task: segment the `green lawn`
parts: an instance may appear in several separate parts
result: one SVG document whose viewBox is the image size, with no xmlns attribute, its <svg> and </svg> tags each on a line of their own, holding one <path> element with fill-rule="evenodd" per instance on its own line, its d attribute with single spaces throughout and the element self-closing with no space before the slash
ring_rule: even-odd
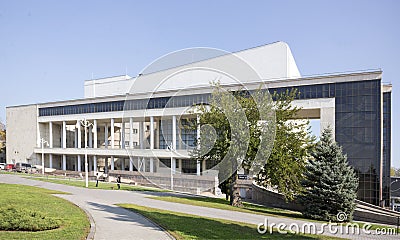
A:
<svg viewBox="0 0 400 240">
<path fill-rule="evenodd" d="M 143 215 L 164 228 L 174 237 L 179 240 L 182 239 L 340 239 L 324 236 L 300 234 L 280 234 L 275 231 L 273 234 L 264 234 L 262 235 L 257 232 L 257 226 L 255 225 L 219 219 L 208 218 L 187 214 L 152 208 L 140 206 L 132 204 L 118 204 L 118 206 L 137 212 Z"/>
<path fill-rule="evenodd" d="M 244 208 L 240 208 L 231 206 L 227 200 L 219 198 L 199 197 L 183 197 L 161 196 L 157 196 L 155 197 L 148 197 L 152 199 L 178 203 L 199 206 L 219 209 L 235 211 L 257 214 L 269 216 L 283 217 L 299 219 L 304 220 L 311 222 L 324 222 L 311 219 L 304 218 L 301 213 L 293 211 L 283 209 L 266 207 L 244 202 Z M 374 230 L 378 229 L 387 228 L 385 229 L 393 228 L 392 226 L 388 226 L 376 224 L 371 224 L 370 230 Z M 364 226 L 364 223 L 359 223 L 360 227 Z"/>
<path fill-rule="evenodd" d="M 85 181 L 83 180 L 71 179 L 56 179 L 52 178 L 32 177 L 27 177 L 27 178 L 41 181 L 54 183 L 61 184 L 78 187 L 85 187 Z M 134 191 L 141 191 L 162 192 L 167 192 L 168 190 L 161 189 L 148 187 L 140 186 L 133 186 L 129 185 L 121 184 L 121 190 Z M 93 189 L 116 190 L 117 188 L 117 184 L 115 183 L 101 182 L 100 180 L 98 188 L 94 185 L 97 183 L 93 181 L 89 181 L 89 188 Z"/>
<path fill-rule="evenodd" d="M 42 216 L 56 220 L 61 227 L 51 230 L 31 232 L 27 231 L 0 231 L 0 239 L 52 239 L 85 239 L 90 229 L 90 224 L 85 212 L 73 204 L 63 199 L 50 195 L 53 194 L 63 194 L 61 192 L 34 187 L 21 185 L 7 184 L 0 183 L 0 207 L 7 208 L 18 209 L 25 212 L 35 212 Z M 4 221 L 5 215 L 0 215 L 0 221 Z"/>
<path fill-rule="evenodd" d="M 192 205 L 206 207 L 221 209 L 226 210 L 230 210 L 243 212 L 263 215 L 272 216 L 284 217 L 304 219 L 301 213 L 293 211 L 276 208 L 272 208 L 266 207 L 244 202 L 244 207 L 240 208 L 231 206 L 227 200 L 219 198 L 201 197 L 183 197 L 161 196 L 154 197 L 148 197 L 152 199 L 165 201 Z"/>
</svg>

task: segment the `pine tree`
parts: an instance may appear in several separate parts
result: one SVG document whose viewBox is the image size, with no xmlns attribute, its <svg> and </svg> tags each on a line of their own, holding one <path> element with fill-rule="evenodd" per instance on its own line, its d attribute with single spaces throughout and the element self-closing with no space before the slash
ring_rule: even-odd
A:
<svg viewBox="0 0 400 240">
<path fill-rule="evenodd" d="M 332 131 L 329 127 L 323 131 L 321 138 L 312 154 L 313 159 L 310 160 L 306 166 L 305 177 L 303 184 L 305 191 L 299 200 L 303 204 L 305 208 L 303 212 L 304 216 L 309 218 L 328 221 L 340 221 L 344 220 L 351 221 L 355 207 L 356 192 L 358 187 L 358 179 L 352 167 L 350 167 L 347 160 L 347 156 L 342 153 L 342 148 L 332 139 Z M 338 214 L 342 212 L 346 213 L 346 218 L 343 218 L 343 214 L 338 220 Z"/>
</svg>

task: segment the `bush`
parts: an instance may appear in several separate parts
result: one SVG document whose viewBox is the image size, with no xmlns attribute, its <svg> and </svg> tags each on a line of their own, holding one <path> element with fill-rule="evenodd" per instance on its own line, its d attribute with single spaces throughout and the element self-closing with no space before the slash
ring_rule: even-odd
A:
<svg viewBox="0 0 400 240">
<path fill-rule="evenodd" d="M 0 208 L 0 230 L 11 231 L 40 231 L 54 229 L 60 227 L 60 222 L 53 218 L 46 216 L 42 213 L 26 209 L 14 207 L 15 206 L 10 206 L 6 207 Z"/>
</svg>

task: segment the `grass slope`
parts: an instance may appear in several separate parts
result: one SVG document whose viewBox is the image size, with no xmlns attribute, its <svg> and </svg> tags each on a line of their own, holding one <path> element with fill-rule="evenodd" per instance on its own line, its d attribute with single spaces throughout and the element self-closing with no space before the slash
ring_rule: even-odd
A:
<svg viewBox="0 0 400 240">
<path fill-rule="evenodd" d="M 297 212 L 283 209 L 266 207 L 244 202 L 244 207 L 240 208 L 231 206 L 227 200 L 218 198 L 200 197 L 183 197 L 161 196 L 157 196 L 155 197 L 149 197 L 149 198 L 157 200 L 191 205 L 198 206 L 227 210 L 236 211 L 269 216 L 292 218 L 309 221 L 310 222 L 317 222 L 324 223 L 324 221 L 320 221 L 311 219 L 304 218 L 300 212 Z M 393 226 L 388 226 L 376 224 L 370 224 L 369 230 L 386 229 L 393 230 Z M 364 225 L 364 223 L 358 223 L 361 229 Z M 395 232 L 400 232 L 400 230 L 394 229 Z"/>
<path fill-rule="evenodd" d="M 299 211 L 297 212 L 283 209 L 266 207 L 244 202 L 243 203 L 244 207 L 240 208 L 231 206 L 227 200 L 219 198 L 199 197 L 183 197 L 161 196 L 155 197 L 148 197 L 152 199 L 178 203 L 191 205 L 198 206 L 214 208 L 226 210 L 237 211 L 249 213 L 256 214 L 271 216 L 286 217 L 291 218 L 304 219 Z"/>
<path fill-rule="evenodd" d="M 184 239 L 340 239 L 322 236 L 301 234 L 296 235 L 292 234 L 280 234 L 276 232 L 272 234 L 266 234 L 262 235 L 257 232 L 256 225 L 247 224 L 243 223 L 219 219 L 208 218 L 187 214 L 152 208 L 140 206 L 132 204 L 119 204 L 117 205 L 129 210 L 134 211 L 148 218 L 163 227 L 174 237 L 179 240 Z"/>
<path fill-rule="evenodd" d="M 51 230 L 31 232 L 29 231 L 0 231 L 0 239 L 54 239 L 85 239 L 90 228 L 90 224 L 85 213 L 80 208 L 65 200 L 51 195 L 52 194 L 63 194 L 61 192 L 34 187 L 21 185 L 7 184 L 0 184 L 0 206 L 5 207 L 3 208 L 11 207 L 19 209 L 24 209 L 24 211 L 39 212 L 43 215 L 52 219 L 54 219 L 60 224 L 59 228 Z M 4 221 L 5 215 L 0 216 L 0 221 Z"/>
</svg>

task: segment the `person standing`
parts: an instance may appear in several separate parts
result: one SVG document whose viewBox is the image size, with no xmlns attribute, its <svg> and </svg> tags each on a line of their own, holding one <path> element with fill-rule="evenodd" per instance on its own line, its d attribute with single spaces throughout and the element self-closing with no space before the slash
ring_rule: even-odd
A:
<svg viewBox="0 0 400 240">
<path fill-rule="evenodd" d="M 98 171 L 96 174 L 96 187 L 98 187 L 99 178 L 100 178 Z"/>
<path fill-rule="evenodd" d="M 121 178 L 120 174 L 117 178 L 117 185 L 119 191 L 120 189 Z"/>
</svg>

